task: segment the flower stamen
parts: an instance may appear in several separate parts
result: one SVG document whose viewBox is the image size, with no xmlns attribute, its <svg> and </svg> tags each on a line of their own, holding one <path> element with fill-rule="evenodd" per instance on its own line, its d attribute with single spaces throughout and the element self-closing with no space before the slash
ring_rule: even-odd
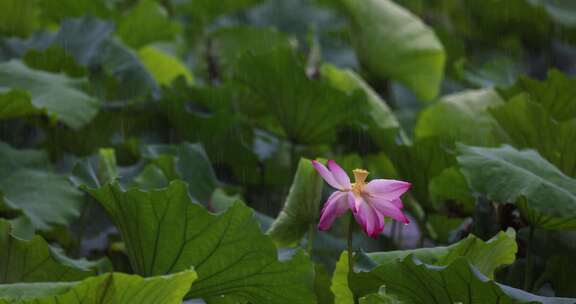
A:
<svg viewBox="0 0 576 304">
<path fill-rule="evenodd" d="M 351 189 L 353 193 L 359 196 L 362 192 L 365 185 L 365 181 L 369 173 L 368 171 L 361 169 L 354 169 L 353 172 L 355 180 L 355 182 L 351 184 Z"/>
</svg>

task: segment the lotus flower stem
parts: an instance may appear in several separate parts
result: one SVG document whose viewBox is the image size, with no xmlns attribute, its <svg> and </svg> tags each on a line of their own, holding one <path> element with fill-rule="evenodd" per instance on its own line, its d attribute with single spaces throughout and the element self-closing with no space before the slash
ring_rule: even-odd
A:
<svg viewBox="0 0 576 304">
<path fill-rule="evenodd" d="M 354 225 L 355 221 L 354 217 L 352 213 L 350 213 L 349 223 L 347 237 L 348 264 L 349 267 L 348 272 L 348 278 L 349 283 L 351 281 L 350 279 L 354 272 L 353 246 L 353 241 Z M 358 304 L 359 300 L 355 293 L 351 289 L 353 296 L 354 304 Z"/>
<path fill-rule="evenodd" d="M 398 230 L 399 230 L 398 233 L 397 243 L 398 247 L 402 248 L 403 242 L 404 227 L 402 226 L 400 226 Z"/>
<path fill-rule="evenodd" d="M 392 225 L 390 233 L 390 237 L 394 243 L 395 241 L 396 243 L 396 239 L 397 227 L 398 229 L 397 225 L 397 222 L 393 221 L 395 222 L 392 222 Z"/>
</svg>

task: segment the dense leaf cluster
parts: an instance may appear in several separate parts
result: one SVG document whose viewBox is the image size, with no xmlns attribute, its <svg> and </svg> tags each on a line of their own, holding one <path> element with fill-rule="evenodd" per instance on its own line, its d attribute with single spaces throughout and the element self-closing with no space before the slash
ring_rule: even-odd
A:
<svg viewBox="0 0 576 304">
<path fill-rule="evenodd" d="M 576 303 L 576 140 L 576 59 L 576 7 L 571 0 L 394 0 L 0 0 L 0 303 L 269 303 L 534 303 L 553 304 Z M 411 222 L 408 226 L 387 222 L 385 232 L 376 240 L 354 231 L 354 272 L 349 271 L 348 252 L 344 252 L 348 218 L 339 219 L 328 233 L 316 230 L 321 205 L 331 192 L 311 166 L 310 159 L 334 159 L 346 169 L 367 168 L 371 178 L 396 178 L 414 184 L 404 200 Z"/>
</svg>

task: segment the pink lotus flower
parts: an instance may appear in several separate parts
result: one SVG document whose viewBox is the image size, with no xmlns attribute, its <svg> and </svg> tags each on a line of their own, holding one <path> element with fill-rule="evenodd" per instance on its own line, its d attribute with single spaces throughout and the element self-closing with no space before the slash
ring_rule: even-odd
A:
<svg viewBox="0 0 576 304">
<path fill-rule="evenodd" d="M 386 216 L 398 221 L 408 224 L 409 220 L 402 212 L 403 205 L 400 196 L 410 188 L 411 184 L 403 181 L 384 179 L 376 179 L 369 182 L 365 183 L 366 178 L 370 172 L 360 169 L 352 170 L 356 181 L 351 184 L 350 179 L 344 170 L 332 160 L 327 161 L 328 168 L 322 164 L 316 161 L 312 161 L 314 167 L 326 182 L 331 186 L 337 190 L 330 195 L 321 212 L 321 216 L 318 228 L 321 230 L 327 230 L 332 224 L 337 217 L 343 215 L 348 209 L 352 210 L 357 222 L 361 225 L 366 234 L 373 238 L 377 236 L 384 230 L 384 217 Z"/>
</svg>

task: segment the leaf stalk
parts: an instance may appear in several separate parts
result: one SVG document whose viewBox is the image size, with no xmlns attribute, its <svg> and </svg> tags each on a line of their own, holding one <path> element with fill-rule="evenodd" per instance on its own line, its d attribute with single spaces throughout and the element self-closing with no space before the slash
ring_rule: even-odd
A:
<svg viewBox="0 0 576 304">
<path fill-rule="evenodd" d="M 348 283 L 350 289 L 350 284 L 352 276 L 354 272 L 353 246 L 353 241 L 354 223 L 355 221 L 352 213 L 350 213 L 350 214 L 347 239 L 348 261 L 348 267 L 349 265 L 348 274 Z M 352 289 L 351 289 L 353 296 L 354 304 L 359 304 L 359 300 L 357 296 Z"/>
</svg>

